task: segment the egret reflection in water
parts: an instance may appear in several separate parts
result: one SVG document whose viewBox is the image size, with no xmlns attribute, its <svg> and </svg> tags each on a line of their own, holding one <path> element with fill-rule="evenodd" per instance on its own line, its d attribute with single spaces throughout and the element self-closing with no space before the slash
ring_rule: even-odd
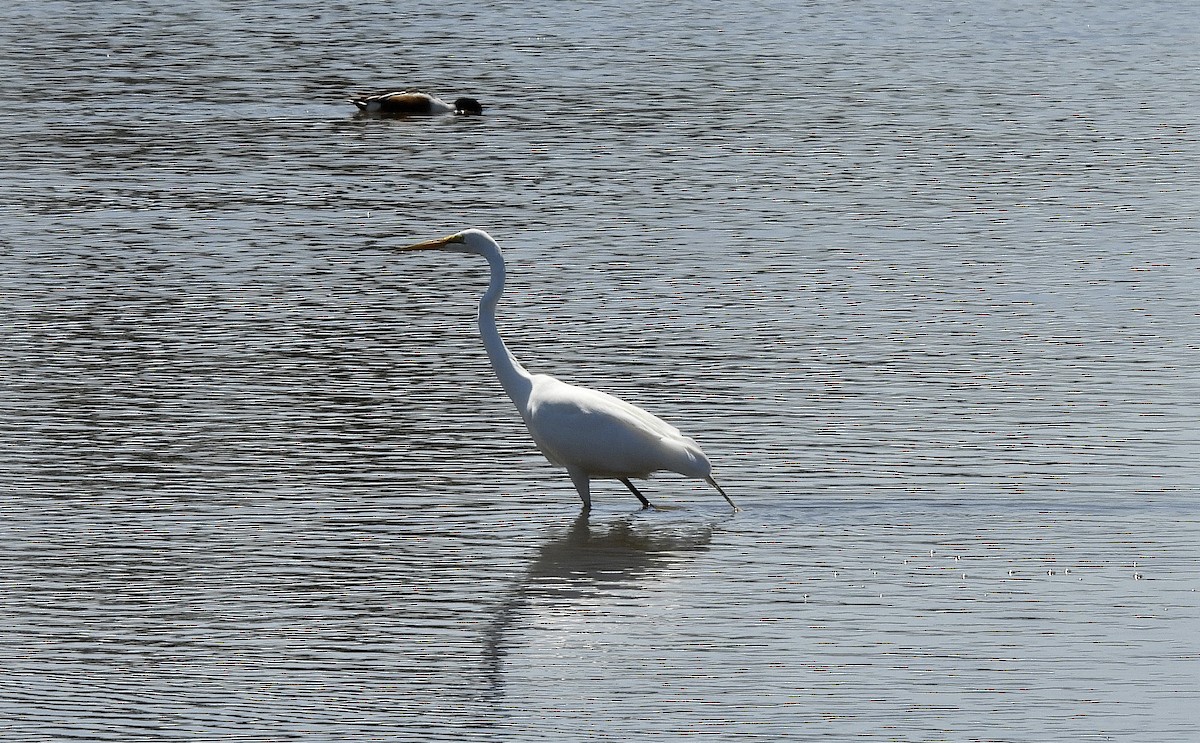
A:
<svg viewBox="0 0 1200 743">
<path fill-rule="evenodd" d="M 500 601 L 485 632 L 484 661 L 490 695 L 494 700 L 502 694 L 504 675 L 503 662 L 524 620 L 547 610 L 585 611 L 601 598 L 610 601 L 619 594 L 634 591 L 670 567 L 709 549 L 715 529 L 715 523 L 675 520 L 669 512 L 658 511 L 619 517 L 610 521 L 593 520 L 586 510 L 579 514 L 565 534 L 552 538 L 542 545 L 529 568 Z"/>
</svg>

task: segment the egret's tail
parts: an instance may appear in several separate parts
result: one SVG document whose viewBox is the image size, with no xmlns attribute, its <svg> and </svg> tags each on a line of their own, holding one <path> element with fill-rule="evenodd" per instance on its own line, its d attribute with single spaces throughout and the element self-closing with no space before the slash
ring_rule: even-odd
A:
<svg viewBox="0 0 1200 743">
<path fill-rule="evenodd" d="M 735 511 L 741 511 L 715 480 L 712 476 L 707 476 L 704 478 L 706 482 L 715 488 L 725 499 L 734 510 Z"/>
</svg>

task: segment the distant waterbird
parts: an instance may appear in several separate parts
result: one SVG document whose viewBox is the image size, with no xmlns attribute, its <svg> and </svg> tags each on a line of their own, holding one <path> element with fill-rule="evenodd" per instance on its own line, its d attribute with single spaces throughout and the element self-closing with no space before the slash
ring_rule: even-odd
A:
<svg viewBox="0 0 1200 743">
<path fill-rule="evenodd" d="M 710 461 L 697 443 L 666 422 L 640 408 L 603 392 L 568 384 L 548 375 L 529 373 L 508 350 L 497 329 L 495 310 L 505 286 L 506 265 L 501 249 L 491 236 L 479 229 L 469 229 L 453 235 L 400 248 L 404 251 L 431 250 L 473 254 L 488 260 L 491 278 L 478 306 L 478 327 L 486 353 L 504 391 L 515 405 L 536 445 L 549 461 L 566 469 L 582 501 L 584 511 L 591 509 L 590 483 L 592 479 L 616 479 L 625 485 L 647 509 L 651 504 L 632 482 L 630 478 L 645 478 L 656 471 L 668 471 L 703 480 L 716 489 L 736 512 L 736 505 L 712 476 Z"/>
<path fill-rule="evenodd" d="M 484 109 L 477 99 L 466 97 L 459 97 L 451 104 L 427 93 L 418 91 L 398 91 L 356 96 L 349 99 L 362 113 L 383 116 L 430 116 L 446 114 L 467 115 L 482 115 Z"/>
</svg>

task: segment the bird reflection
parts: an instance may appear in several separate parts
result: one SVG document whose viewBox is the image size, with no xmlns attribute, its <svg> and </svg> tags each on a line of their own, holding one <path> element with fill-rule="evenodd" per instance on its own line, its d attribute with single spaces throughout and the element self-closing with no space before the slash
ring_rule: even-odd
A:
<svg viewBox="0 0 1200 743">
<path fill-rule="evenodd" d="M 658 517 L 668 515 L 663 512 L 640 512 L 636 515 L 626 515 L 607 522 L 589 518 L 589 512 L 583 511 L 566 533 L 545 543 L 526 573 L 502 599 L 485 631 L 484 658 L 490 699 L 497 700 L 503 692 L 503 664 L 513 633 L 523 615 L 552 606 L 579 604 L 585 599 L 590 604 L 652 577 L 658 571 L 688 555 L 707 550 L 714 531 L 713 523 L 658 522 Z"/>
</svg>

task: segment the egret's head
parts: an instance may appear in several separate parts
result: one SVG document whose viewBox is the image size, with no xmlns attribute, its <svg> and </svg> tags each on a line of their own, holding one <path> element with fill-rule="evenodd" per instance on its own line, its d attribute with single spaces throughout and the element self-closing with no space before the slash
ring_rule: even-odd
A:
<svg viewBox="0 0 1200 743">
<path fill-rule="evenodd" d="M 483 109 L 479 101 L 472 98 L 462 97 L 454 100 L 455 113 L 462 115 L 482 115 Z"/>
<path fill-rule="evenodd" d="M 448 236 L 399 248 L 403 251 L 428 250 L 439 250 L 480 255 L 484 254 L 488 251 L 499 251 L 498 244 L 484 231 L 472 228 Z"/>
</svg>

